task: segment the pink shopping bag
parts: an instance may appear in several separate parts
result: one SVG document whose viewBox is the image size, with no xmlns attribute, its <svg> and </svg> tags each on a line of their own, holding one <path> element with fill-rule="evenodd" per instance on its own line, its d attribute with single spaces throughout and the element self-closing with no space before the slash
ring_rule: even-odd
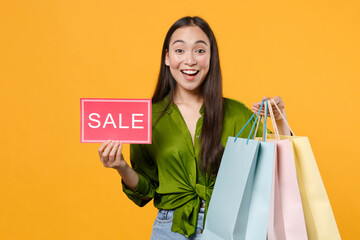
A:
<svg viewBox="0 0 360 240">
<path fill-rule="evenodd" d="M 277 152 L 277 158 L 274 164 L 274 169 L 271 202 L 270 215 L 268 230 L 268 240 L 281 240 L 286 239 L 297 240 L 304 240 L 308 239 L 300 193 L 297 180 L 295 164 L 292 152 L 291 151 L 291 146 L 290 142 L 287 138 L 286 140 L 274 140 L 270 142 L 276 142 Z"/>
</svg>

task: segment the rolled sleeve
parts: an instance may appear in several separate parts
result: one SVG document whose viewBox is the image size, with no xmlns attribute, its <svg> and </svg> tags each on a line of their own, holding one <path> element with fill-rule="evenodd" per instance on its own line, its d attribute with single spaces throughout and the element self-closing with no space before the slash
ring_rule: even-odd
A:
<svg viewBox="0 0 360 240">
<path fill-rule="evenodd" d="M 157 169 L 155 164 L 148 152 L 145 145 L 139 145 L 130 145 L 130 161 L 133 169 L 137 172 L 139 179 L 138 183 L 137 188 L 133 191 L 127 187 L 125 183 L 122 180 L 122 185 L 123 191 L 128 197 L 130 199 L 136 204 L 141 207 L 146 205 L 155 195 L 155 190 L 158 182 L 157 177 Z"/>
</svg>

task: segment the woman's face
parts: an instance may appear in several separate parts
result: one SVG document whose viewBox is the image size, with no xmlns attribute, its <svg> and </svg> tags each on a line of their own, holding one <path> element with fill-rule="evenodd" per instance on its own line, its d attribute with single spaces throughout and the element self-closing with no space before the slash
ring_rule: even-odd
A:
<svg viewBox="0 0 360 240">
<path fill-rule="evenodd" d="M 211 53 L 210 55 L 210 41 L 204 32 L 197 26 L 185 26 L 177 29 L 171 37 L 168 49 L 166 53 L 165 63 L 170 69 L 172 75 L 176 81 L 178 90 L 183 90 L 195 92 L 201 89 L 200 87 L 207 75 L 209 70 Z"/>
</svg>

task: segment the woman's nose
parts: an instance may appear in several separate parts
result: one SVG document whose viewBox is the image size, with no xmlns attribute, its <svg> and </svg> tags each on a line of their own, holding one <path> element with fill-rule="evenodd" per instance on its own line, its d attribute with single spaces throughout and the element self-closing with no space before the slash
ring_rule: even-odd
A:
<svg viewBox="0 0 360 240">
<path fill-rule="evenodd" d="M 185 63 L 189 65 L 194 65 L 196 64 L 196 60 L 193 53 L 189 52 L 186 56 Z"/>
</svg>

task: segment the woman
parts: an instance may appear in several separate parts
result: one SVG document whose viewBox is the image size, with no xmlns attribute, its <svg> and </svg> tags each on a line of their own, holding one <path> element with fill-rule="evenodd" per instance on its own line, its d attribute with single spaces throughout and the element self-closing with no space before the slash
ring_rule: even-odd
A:
<svg viewBox="0 0 360 240">
<path fill-rule="evenodd" d="M 210 27 L 204 20 L 198 17 L 184 17 L 175 22 L 168 31 L 163 46 L 160 72 L 155 92 L 152 99 L 152 111 L 153 121 L 151 145 L 131 145 L 130 152 L 131 167 L 125 162 L 121 153 L 122 145 L 117 141 L 106 141 L 98 150 L 102 162 L 105 167 L 115 168 L 122 177 L 123 189 L 127 196 L 139 206 L 143 206 L 152 199 L 159 212 L 154 224 L 151 239 L 195 239 L 200 238 L 203 227 L 204 216 L 209 202 L 225 144 L 228 137 L 236 135 L 253 113 L 242 103 L 222 97 L 222 82 L 218 50 L 216 40 Z M 280 97 L 274 97 L 277 103 L 284 113 L 284 104 Z M 253 107 L 254 112 L 259 109 L 259 103 L 255 103 Z M 241 138 L 249 134 L 250 128 L 243 132 Z M 277 120 L 281 130 L 283 125 L 282 120 Z M 262 134 L 261 127 L 258 134 Z M 283 129 L 282 134 L 286 133 Z"/>
</svg>

